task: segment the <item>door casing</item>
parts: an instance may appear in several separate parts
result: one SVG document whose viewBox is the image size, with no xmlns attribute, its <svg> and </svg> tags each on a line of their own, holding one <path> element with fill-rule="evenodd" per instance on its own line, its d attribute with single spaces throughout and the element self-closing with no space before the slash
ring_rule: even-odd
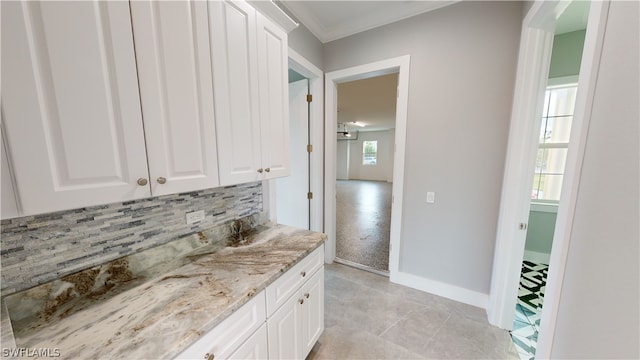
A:
<svg viewBox="0 0 640 360">
<path fill-rule="evenodd" d="M 314 197 L 311 201 L 310 227 L 311 231 L 324 232 L 324 205 L 323 201 L 324 195 L 324 123 L 323 119 L 324 101 L 324 83 L 323 72 L 309 61 L 293 49 L 289 48 L 289 68 L 304 76 L 309 79 L 309 90 L 313 98 L 310 104 L 310 112 L 309 110 L 310 124 L 309 129 L 311 136 L 311 144 L 314 150 L 311 152 L 310 169 L 310 177 L 311 191 Z M 277 214 L 275 186 L 270 186 L 271 181 L 263 181 L 264 201 L 265 207 L 269 208 L 269 220 L 277 222 L 276 218 Z"/>
<path fill-rule="evenodd" d="M 489 323 L 508 330 L 512 327 L 525 242 L 526 232 L 519 230 L 519 223 L 527 223 L 530 204 L 530 194 L 540 126 L 543 96 L 548 76 L 555 23 L 570 2 L 564 1 L 536 1 L 523 21 L 516 82 L 502 192 L 491 286 L 487 311 Z M 550 358 L 553 336 L 561 292 L 564 270 L 567 258 L 585 145 L 605 28 L 609 2 L 605 0 L 591 2 L 580 71 L 580 77 L 563 184 L 554 235 L 536 354 L 536 358 Z"/>
<path fill-rule="evenodd" d="M 335 259 L 336 249 L 336 142 L 337 120 L 337 84 L 341 83 L 394 73 L 398 73 L 398 91 L 396 111 L 396 121 L 395 144 L 392 196 L 392 210 L 391 217 L 389 271 L 390 280 L 394 281 L 399 271 L 399 264 L 401 241 L 401 227 L 404 175 L 404 167 L 409 86 L 410 55 L 403 56 L 389 59 L 330 72 L 325 75 L 325 176 L 325 232 L 328 238 L 325 244 L 325 262 L 330 263 Z"/>
</svg>

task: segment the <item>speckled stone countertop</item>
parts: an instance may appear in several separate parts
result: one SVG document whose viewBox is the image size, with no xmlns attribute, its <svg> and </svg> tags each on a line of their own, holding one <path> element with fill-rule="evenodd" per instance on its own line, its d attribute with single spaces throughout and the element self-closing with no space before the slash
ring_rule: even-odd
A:
<svg viewBox="0 0 640 360">
<path fill-rule="evenodd" d="M 269 223 L 258 226 L 259 230 L 241 244 L 236 243 L 225 246 L 204 246 L 182 256 L 181 264 L 175 269 L 145 277 L 145 281 L 136 283 L 130 288 L 106 298 L 102 297 L 93 303 L 84 304 L 81 310 L 58 317 L 46 324 L 16 331 L 16 346 L 30 348 L 60 348 L 60 358 L 77 359 L 169 359 L 174 357 L 222 321 L 312 251 L 323 244 L 327 235 Z"/>
</svg>

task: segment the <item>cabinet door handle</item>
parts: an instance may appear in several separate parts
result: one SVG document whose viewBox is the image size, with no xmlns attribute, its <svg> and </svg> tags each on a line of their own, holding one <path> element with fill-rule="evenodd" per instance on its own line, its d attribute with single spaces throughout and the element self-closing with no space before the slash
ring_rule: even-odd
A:
<svg viewBox="0 0 640 360">
<path fill-rule="evenodd" d="M 309 293 L 305 293 L 304 295 L 306 299 L 307 298 L 308 299 L 310 295 Z"/>
<path fill-rule="evenodd" d="M 267 172 L 270 172 L 270 168 L 267 168 L 266 167 L 265 172 L 269 173 Z"/>
<path fill-rule="evenodd" d="M 165 177 L 158 177 L 157 180 L 158 183 L 161 184 L 165 184 L 167 180 Z"/>
<path fill-rule="evenodd" d="M 139 186 L 143 186 L 147 185 L 148 182 L 147 179 L 143 178 L 139 178 L 137 181 L 137 183 Z"/>
<path fill-rule="evenodd" d="M 305 277 L 306 276 L 306 272 L 304 271 L 303 271 L 300 273 L 302 277 Z"/>
<path fill-rule="evenodd" d="M 214 354 L 207 353 L 204 355 L 204 359 L 207 360 L 214 360 L 215 357 Z"/>
<path fill-rule="evenodd" d="M 304 303 L 304 299 L 300 299 L 298 300 L 300 304 L 303 304 Z"/>
<path fill-rule="evenodd" d="M 263 173 L 263 170 L 264 169 L 260 168 L 256 171 L 259 173 Z"/>
</svg>

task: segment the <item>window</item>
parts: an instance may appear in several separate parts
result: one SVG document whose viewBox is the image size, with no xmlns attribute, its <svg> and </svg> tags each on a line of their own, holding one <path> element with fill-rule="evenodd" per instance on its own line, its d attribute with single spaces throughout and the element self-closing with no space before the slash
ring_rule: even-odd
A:
<svg viewBox="0 0 640 360">
<path fill-rule="evenodd" d="M 377 162 L 377 141 L 363 141 L 363 165 L 375 165 Z"/>
<path fill-rule="evenodd" d="M 531 199 L 555 202 L 559 201 L 564 174 L 571 127 L 574 112 L 577 84 L 547 87 L 545 96 L 543 113 L 532 193 Z"/>
</svg>

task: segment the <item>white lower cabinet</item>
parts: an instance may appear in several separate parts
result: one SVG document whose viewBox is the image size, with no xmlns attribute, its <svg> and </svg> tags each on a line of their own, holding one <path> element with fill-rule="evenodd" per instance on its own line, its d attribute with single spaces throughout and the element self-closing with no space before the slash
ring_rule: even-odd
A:
<svg viewBox="0 0 640 360">
<path fill-rule="evenodd" d="M 263 359 L 268 359 L 268 351 L 267 328 L 266 324 L 262 324 L 262 326 L 233 353 L 229 358 L 230 359 L 244 360 Z"/>
<path fill-rule="evenodd" d="M 268 319 L 267 324 L 269 336 L 269 359 L 303 359 L 301 345 L 301 315 L 302 309 L 299 302 L 300 298 L 295 294 L 272 316 Z"/>
<path fill-rule="evenodd" d="M 321 335 L 324 329 L 324 266 L 320 270 L 315 273 L 301 289 L 300 294 L 303 301 L 301 315 L 301 336 L 303 355 L 302 359 L 307 356 Z"/>
<path fill-rule="evenodd" d="M 202 337 L 179 355 L 178 354 L 177 359 L 226 359 L 231 357 L 247 339 L 249 339 L 256 330 L 263 326 L 266 318 L 265 292 L 263 291 L 240 308 L 209 332 Z"/>
<path fill-rule="evenodd" d="M 308 354 L 324 330 L 324 246 L 321 246 L 299 262 L 238 310 L 176 357 L 176 359 L 285 359 L 304 359 Z"/>
<path fill-rule="evenodd" d="M 269 359 L 304 359 L 308 354 L 320 336 L 324 328 L 324 269 L 320 268 L 288 301 L 266 321 L 269 333 Z"/>
</svg>

